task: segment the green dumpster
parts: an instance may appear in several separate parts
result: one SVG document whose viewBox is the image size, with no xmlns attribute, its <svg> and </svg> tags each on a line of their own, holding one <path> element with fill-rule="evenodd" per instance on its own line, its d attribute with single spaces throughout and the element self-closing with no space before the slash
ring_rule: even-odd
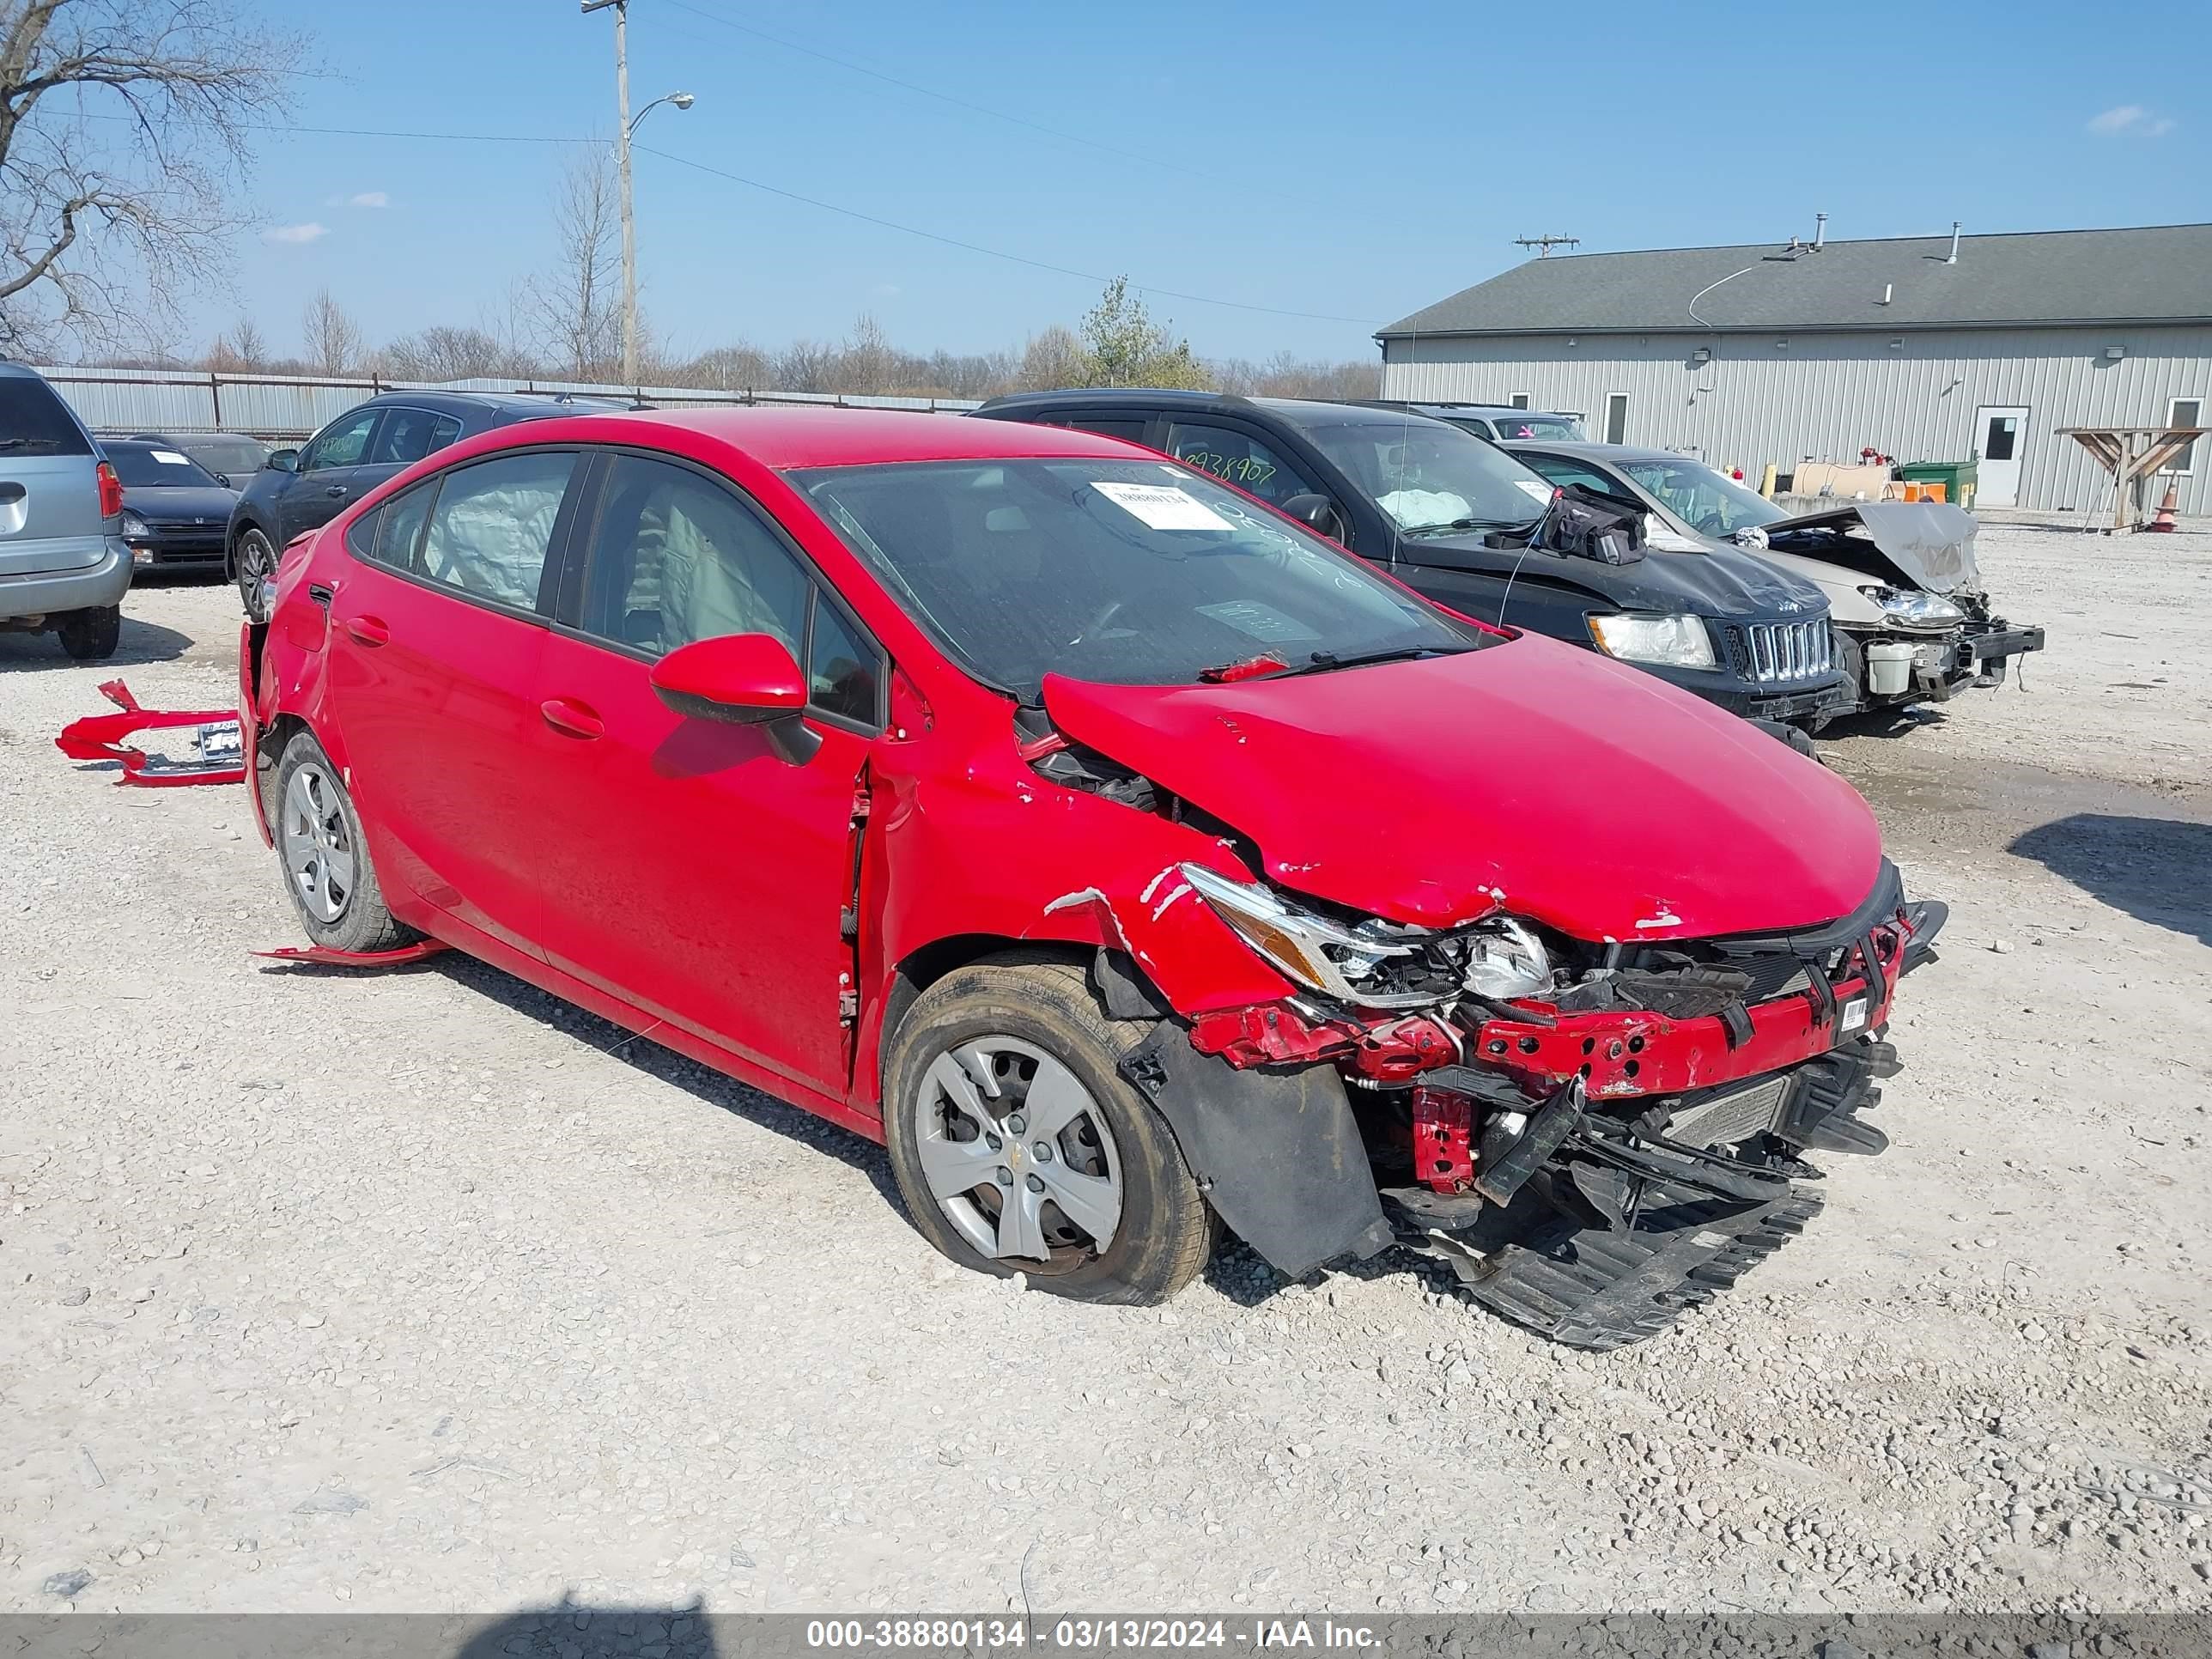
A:
<svg viewBox="0 0 2212 1659">
<path fill-rule="evenodd" d="M 1897 468 L 1899 481 L 1923 483 L 1943 483 L 1947 502 L 1971 510 L 1978 483 L 1978 462 L 1972 459 L 1960 462 L 1941 462 L 1930 461 L 1905 464 Z"/>
</svg>

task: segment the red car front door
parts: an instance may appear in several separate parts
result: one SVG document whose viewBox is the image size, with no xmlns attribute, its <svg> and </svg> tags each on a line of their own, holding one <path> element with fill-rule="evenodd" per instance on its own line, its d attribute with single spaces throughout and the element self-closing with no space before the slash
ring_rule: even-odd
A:
<svg viewBox="0 0 2212 1659">
<path fill-rule="evenodd" d="M 526 450 L 455 468 L 391 499 L 348 538 L 351 556 L 332 568 L 329 704 L 379 876 L 400 896 L 409 893 L 506 944 L 532 952 L 538 903 L 536 843 L 521 774 L 541 724 L 532 696 L 548 634 L 537 598 L 577 453 Z"/>
<path fill-rule="evenodd" d="M 842 1099 L 848 1085 L 843 999 L 852 988 L 853 948 L 840 920 L 854 898 L 855 794 L 878 718 L 882 673 L 877 652 L 760 510 L 717 476 L 667 461 L 626 453 L 609 457 L 592 526 L 580 525 L 576 544 L 586 551 L 576 611 L 580 632 L 549 637 L 536 684 L 540 938 L 555 965 L 771 1071 Z M 697 639 L 736 633 L 770 633 L 789 647 L 816 688 L 806 724 L 820 743 L 802 763 L 781 757 L 760 728 L 676 714 L 653 691 L 649 671 L 660 654 Z"/>
</svg>

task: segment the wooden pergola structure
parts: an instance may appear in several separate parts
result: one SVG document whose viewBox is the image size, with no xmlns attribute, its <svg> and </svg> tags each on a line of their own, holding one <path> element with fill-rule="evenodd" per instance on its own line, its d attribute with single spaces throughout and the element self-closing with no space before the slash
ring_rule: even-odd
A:
<svg viewBox="0 0 2212 1659">
<path fill-rule="evenodd" d="M 2196 440 L 2205 435 L 2208 428 L 2198 427 L 2151 426 L 2059 428 L 2057 435 L 2070 436 L 2081 445 L 2114 479 L 2113 517 L 2107 533 L 2139 528 L 2145 523 L 2144 482 L 2179 458 Z"/>
</svg>

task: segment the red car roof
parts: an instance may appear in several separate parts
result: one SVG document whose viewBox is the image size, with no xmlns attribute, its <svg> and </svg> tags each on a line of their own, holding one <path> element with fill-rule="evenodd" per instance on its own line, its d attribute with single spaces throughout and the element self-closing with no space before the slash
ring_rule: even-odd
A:
<svg viewBox="0 0 2212 1659">
<path fill-rule="evenodd" d="M 918 412 L 850 409 L 762 406 L 753 408 L 641 411 L 587 416 L 590 428 L 572 433 L 564 421 L 559 438 L 606 434 L 616 424 L 688 432 L 729 444 L 768 467 L 781 469 L 949 459 L 1091 457 L 1127 459 L 1132 447 L 1119 441 L 1066 428 Z M 537 441 L 552 435 L 536 423 L 504 431 L 511 441 L 519 431 Z"/>
</svg>

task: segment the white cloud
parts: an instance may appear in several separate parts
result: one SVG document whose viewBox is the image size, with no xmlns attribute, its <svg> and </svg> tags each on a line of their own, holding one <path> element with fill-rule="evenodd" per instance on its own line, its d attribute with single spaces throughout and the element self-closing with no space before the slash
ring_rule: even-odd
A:
<svg viewBox="0 0 2212 1659">
<path fill-rule="evenodd" d="M 356 193 L 347 199 L 347 205 L 362 209 L 383 209 L 389 206 L 389 198 L 387 193 L 382 191 L 372 191 Z"/>
<path fill-rule="evenodd" d="M 2124 105 L 2111 108 L 2092 118 L 2087 124 L 2087 131 L 2100 136 L 2160 137 L 2174 130 L 2176 124 L 2171 118 L 2158 116 L 2140 105 Z"/>
<path fill-rule="evenodd" d="M 311 222 L 301 224 L 274 227 L 262 233 L 265 242 L 285 244 L 304 244 L 313 242 L 328 234 L 328 228 L 319 222 Z"/>
</svg>

